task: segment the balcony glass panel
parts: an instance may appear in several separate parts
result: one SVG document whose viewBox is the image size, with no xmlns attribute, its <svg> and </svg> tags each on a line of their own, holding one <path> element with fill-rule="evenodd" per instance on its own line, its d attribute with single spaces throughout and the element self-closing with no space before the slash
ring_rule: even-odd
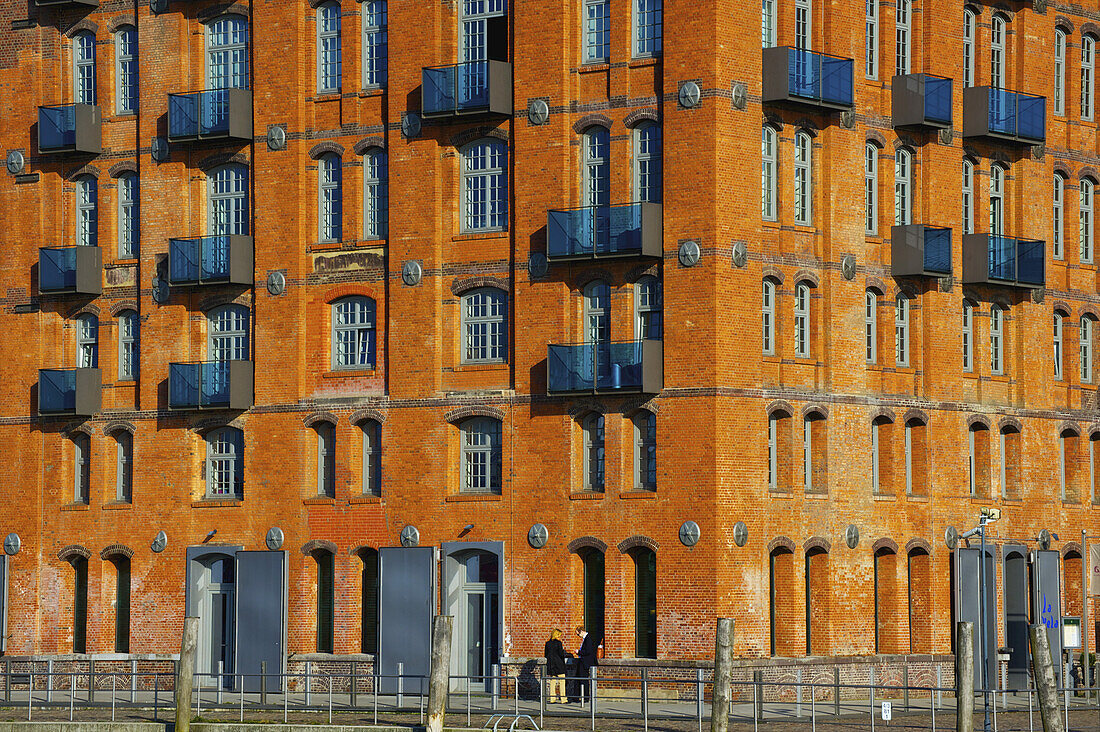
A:
<svg viewBox="0 0 1100 732">
<path fill-rule="evenodd" d="M 548 392 L 565 392 L 603 390 L 636 390 L 642 388 L 642 341 L 622 342 L 591 342 L 578 344 L 548 345 Z"/>
<path fill-rule="evenodd" d="M 853 60 L 795 48 L 788 48 L 788 83 L 789 93 L 794 96 L 835 104 L 850 106 L 853 102 Z"/>
<path fill-rule="evenodd" d="M 611 206 L 588 207 L 549 211 L 547 226 L 547 256 L 552 259 L 556 257 L 593 256 L 640 253 L 642 249 L 642 203 L 631 203 Z"/>
<path fill-rule="evenodd" d="M 171 239 L 169 250 L 169 283 L 174 284 L 215 282 L 228 280 L 230 275 L 230 237 L 225 235 L 183 239 Z"/>
<path fill-rule="evenodd" d="M 1038 140 L 1045 140 L 1045 97 L 1038 96 L 1000 89 L 990 88 L 989 93 L 988 119 L 990 132 L 1015 137 Z"/>
<path fill-rule="evenodd" d="M 229 89 L 202 91 L 184 94 L 169 94 L 168 129 L 170 139 L 215 135 L 227 135 L 229 131 Z"/>
<path fill-rule="evenodd" d="M 74 290 L 76 286 L 77 274 L 76 247 L 65 247 L 63 248 L 39 248 L 39 289 L 43 291 L 51 291 Z"/>
<path fill-rule="evenodd" d="M 925 118 L 930 121 L 938 122 L 949 125 L 952 123 L 952 79 L 930 75 L 924 75 L 924 86 Z"/>
<path fill-rule="evenodd" d="M 422 112 L 426 114 L 469 111 L 489 107 L 489 63 L 485 61 L 473 61 L 453 65 L 432 67 L 422 69 Z"/>
<path fill-rule="evenodd" d="M 988 239 L 988 263 L 989 279 L 1010 282 L 1018 282 L 1030 285 L 1041 286 L 1045 283 L 1044 271 L 1045 263 L 1044 242 L 1038 240 L 1018 239 L 1013 237 L 990 235 Z"/>
<path fill-rule="evenodd" d="M 60 150 L 76 147 L 76 104 L 38 107 L 39 145 L 41 150 Z"/>
<path fill-rule="evenodd" d="M 924 232 L 924 271 L 946 275 L 951 275 L 951 228 L 937 228 L 925 227 Z"/>
<path fill-rule="evenodd" d="M 76 369 L 40 369 L 39 374 L 39 412 L 74 412 L 76 408 Z"/>
<path fill-rule="evenodd" d="M 169 408 L 195 408 L 228 407 L 230 403 L 230 361 L 208 361 L 188 363 L 169 363 Z"/>
</svg>

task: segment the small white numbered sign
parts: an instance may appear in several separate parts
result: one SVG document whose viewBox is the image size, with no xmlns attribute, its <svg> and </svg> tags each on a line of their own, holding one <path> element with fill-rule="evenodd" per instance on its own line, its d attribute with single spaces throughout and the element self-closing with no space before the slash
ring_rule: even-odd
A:
<svg viewBox="0 0 1100 732">
<path fill-rule="evenodd" d="M 883 721 L 890 721 L 892 718 L 892 702 L 882 702 L 881 713 Z"/>
</svg>

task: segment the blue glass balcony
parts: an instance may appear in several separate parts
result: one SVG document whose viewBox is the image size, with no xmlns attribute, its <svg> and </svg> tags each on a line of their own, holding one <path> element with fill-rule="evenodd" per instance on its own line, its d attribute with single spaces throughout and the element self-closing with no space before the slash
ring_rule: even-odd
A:
<svg viewBox="0 0 1100 732">
<path fill-rule="evenodd" d="M 168 112 L 168 140 L 175 141 L 210 139 L 236 139 L 244 141 L 252 141 L 252 92 L 248 89 L 221 89 L 169 95 Z"/>
<path fill-rule="evenodd" d="M 935 128 L 951 127 L 952 121 L 952 94 L 953 84 L 951 79 L 929 74 L 910 74 L 902 76 L 895 76 L 892 81 L 892 119 L 895 127 L 912 126 Z"/>
<path fill-rule="evenodd" d="M 221 409 L 244 410 L 253 405 L 254 369 L 252 361 L 203 361 L 205 362 L 169 363 L 168 400 L 170 409 Z"/>
<path fill-rule="evenodd" d="M 991 87 L 990 86 L 964 88 L 963 99 L 963 137 L 985 137 L 1031 144 L 1045 142 L 1046 101 L 1045 97 Z"/>
<path fill-rule="evenodd" d="M 950 276 L 952 271 L 952 237 L 950 228 L 940 228 L 916 224 L 892 226 L 892 252 L 891 271 L 894 277 L 909 276 L 932 276 L 939 277 Z"/>
<path fill-rule="evenodd" d="M 611 206 L 550 210 L 547 217 L 546 251 L 548 260 L 558 261 L 621 257 L 663 257 L 663 228 L 661 203 L 629 203 Z"/>
<path fill-rule="evenodd" d="M 45 154 L 74 152 L 92 154 L 98 154 L 102 152 L 101 114 L 98 105 L 78 104 L 43 106 L 38 107 L 38 147 L 40 152 Z"/>
<path fill-rule="evenodd" d="M 57 248 L 49 247 L 39 248 L 38 287 L 40 293 L 69 293 L 89 295 L 98 295 L 102 293 L 102 252 L 97 246 L 71 246 Z"/>
<path fill-rule="evenodd" d="M 853 107 L 853 60 L 791 47 L 771 47 L 763 50 L 763 101 L 767 103 L 776 102 L 792 102 L 820 108 L 847 109 Z"/>
<path fill-rule="evenodd" d="M 963 236 L 963 284 L 986 284 L 1032 288 L 1045 286 L 1045 241 L 988 234 L 972 234 Z"/>
<path fill-rule="evenodd" d="M 171 285 L 235 284 L 248 285 L 253 284 L 253 267 L 254 253 L 252 237 L 239 235 L 220 235 L 183 239 L 169 239 L 168 280 Z"/>
<path fill-rule="evenodd" d="M 422 69 L 422 116 L 426 118 L 488 113 L 509 116 L 513 115 L 512 94 L 512 68 L 510 63 L 503 61 L 484 60 Z"/>
<path fill-rule="evenodd" d="M 577 393 L 658 393 L 663 387 L 663 342 L 654 340 L 621 342 L 591 342 L 575 344 L 548 344 L 547 367 L 547 393 L 551 395 Z"/>
<path fill-rule="evenodd" d="M 80 416 L 91 416 L 101 410 L 101 376 L 99 368 L 75 368 L 73 369 L 40 369 L 38 381 L 38 413 L 43 414 L 60 414 Z"/>
</svg>

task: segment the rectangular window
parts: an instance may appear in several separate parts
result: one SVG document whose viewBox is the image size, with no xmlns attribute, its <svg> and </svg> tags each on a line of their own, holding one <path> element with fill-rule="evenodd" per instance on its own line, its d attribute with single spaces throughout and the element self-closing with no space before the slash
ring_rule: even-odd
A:
<svg viewBox="0 0 1100 732">
<path fill-rule="evenodd" d="M 875 364 L 877 360 L 877 294 L 869 289 L 865 294 L 865 309 L 864 318 L 865 340 L 865 359 L 868 364 Z"/>
<path fill-rule="evenodd" d="M 634 0 L 635 47 L 634 52 L 634 57 L 660 56 L 662 49 L 662 6 L 663 0 Z"/>
<path fill-rule="evenodd" d="M 1066 68 L 1066 37 L 1063 31 L 1056 29 L 1054 47 L 1054 81 L 1053 114 L 1060 115 L 1065 115 L 1065 90 Z"/>
<path fill-rule="evenodd" d="M 795 0 L 795 48 L 803 50 L 810 50 L 812 47 L 812 9 L 811 0 Z"/>
<path fill-rule="evenodd" d="M 769 490 L 774 491 L 778 490 L 778 416 L 774 414 L 769 416 L 768 423 L 768 480 Z"/>
<path fill-rule="evenodd" d="M 909 316 L 910 312 L 909 301 L 905 296 L 899 296 L 896 301 L 895 314 L 895 361 L 897 367 L 909 367 Z"/>
<path fill-rule="evenodd" d="M 805 133 L 798 133 L 795 137 L 794 193 L 795 223 L 801 225 L 812 225 L 812 192 L 811 181 L 812 145 L 809 135 Z"/>
<path fill-rule="evenodd" d="M 973 308 L 967 303 L 963 303 L 963 310 L 962 344 L 963 370 L 967 372 L 973 371 L 973 345 L 974 341 L 973 320 Z"/>
<path fill-rule="evenodd" d="M 878 74 L 878 27 L 879 7 L 878 0 L 866 0 L 866 55 L 865 76 L 869 79 L 876 79 Z"/>
<path fill-rule="evenodd" d="M 770 280 L 764 280 L 762 288 L 762 354 L 767 355 L 775 355 L 775 297 L 776 291 L 775 284 Z"/>
<path fill-rule="evenodd" d="M 1087 317 L 1083 317 L 1080 322 L 1079 335 L 1080 357 L 1080 373 L 1081 381 L 1087 383 L 1092 382 L 1092 362 L 1093 320 Z"/>
<path fill-rule="evenodd" d="M 463 320 L 465 337 L 464 362 L 470 363 L 501 362 L 506 361 L 506 342 L 505 321 L 507 302 L 503 292 L 499 290 L 485 288 L 475 291 L 463 298 Z"/>
<path fill-rule="evenodd" d="M 387 83 L 388 57 L 387 0 L 364 0 L 360 7 L 362 19 L 362 80 L 363 88 L 383 88 Z"/>
<path fill-rule="evenodd" d="M 336 3 L 326 3 L 318 8 L 316 17 L 317 29 L 317 92 L 322 93 L 338 92 L 341 86 L 341 48 L 340 21 L 341 7 Z"/>
<path fill-rule="evenodd" d="M 990 338 L 991 372 L 995 375 L 1002 375 L 1004 372 L 1003 353 L 1003 314 L 999 307 L 994 306 L 991 310 L 990 317 Z"/>
<path fill-rule="evenodd" d="M 813 493 L 813 452 L 812 423 L 808 417 L 804 421 L 804 466 L 804 491 L 807 493 Z"/>
<path fill-rule="evenodd" d="M 87 560 L 83 557 L 76 557 L 72 562 L 74 573 L 73 620 L 73 653 L 87 653 L 88 581 L 88 573 Z"/>
<path fill-rule="evenodd" d="M 1094 62 L 1094 42 L 1090 36 L 1083 36 L 1081 47 L 1081 67 L 1080 71 L 1081 85 L 1081 120 L 1093 120 L 1093 84 Z"/>
<path fill-rule="evenodd" d="M 871 144 L 865 146 L 865 207 L 866 211 L 865 234 L 874 235 L 878 233 L 877 216 L 877 166 L 878 148 Z"/>
<path fill-rule="evenodd" d="M 315 555 L 317 566 L 317 653 L 332 653 L 334 649 L 334 604 L 335 598 L 334 555 L 327 551 L 318 551 Z"/>
<path fill-rule="evenodd" d="M 969 161 L 964 161 L 963 166 L 961 191 L 962 213 L 962 228 L 964 234 L 970 234 L 974 233 L 974 227 L 975 215 L 974 211 L 973 164 Z"/>
<path fill-rule="evenodd" d="M 328 422 L 322 422 L 316 426 L 317 440 L 317 495 L 331 498 L 335 498 L 335 426 Z"/>
<path fill-rule="evenodd" d="M 897 0 L 896 11 L 896 58 L 895 75 L 906 75 L 910 73 L 910 0 Z"/>
<path fill-rule="evenodd" d="M 964 13 L 963 42 L 963 87 L 970 87 L 974 85 L 975 75 L 975 57 L 976 17 L 972 10 L 966 9 Z"/>
<path fill-rule="evenodd" d="M 1056 311 L 1053 316 L 1053 348 L 1054 370 L 1054 378 L 1060 381 L 1063 377 L 1063 350 L 1064 346 L 1063 333 L 1063 316 Z"/>
<path fill-rule="evenodd" d="M 130 608 L 131 586 L 131 560 L 121 556 L 117 556 L 111 560 L 116 568 L 115 626 L 115 653 L 129 653 L 130 641 Z"/>
<path fill-rule="evenodd" d="M 131 26 L 127 26 L 117 31 L 115 48 L 116 52 L 116 113 L 120 115 L 134 114 L 137 110 L 138 100 L 138 83 L 137 30 Z"/>
<path fill-rule="evenodd" d="M 911 421 L 906 423 L 904 430 L 904 457 L 905 469 L 906 495 L 914 495 L 914 434 L 913 436 L 914 426 Z"/>
<path fill-rule="evenodd" d="M 795 318 L 795 355 L 802 358 L 808 358 L 810 354 L 809 332 L 810 322 L 810 294 L 808 285 L 801 284 L 796 287 Z"/>
<path fill-rule="evenodd" d="M 766 125 L 762 130 L 762 143 L 761 172 L 762 216 L 764 220 L 775 221 L 777 217 L 776 203 L 777 193 L 777 170 L 776 153 L 777 137 L 774 129 Z"/>
<path fill-rule="evenodd" d="M 372 420 L 361 424 L 362 436 L 362 459 L 363 463 L 362 474 L 362 491 L 364 495 L 381 496 L 382 486 L 381 487 L 382 471 L 381 424 Z"/>
<path fill-rule="evenodd" d="M 876 494 L 881 493 L 880 456 L 880 424 L 877 422 L 872 422 L 871 427 L 871 445 L 872 491 Z"/>
<path fill-rule="evenodd" d="M 1090 180 L 1082 179 L 1079 185 L 1079 246 L 1080 262 L 1085 263 L 1092 263 L 1093 255 L 1093 185 Z"/>
<path fill-rule="evenodd" d="M 584 62 L 589 63 L 599 63 L 608 61 L 610 53 L 610 0 L 585 0 L 584 7 L 585 16 L 584 21 L 585 45 Z M 764 0 L 765 5 L 771 0 Z"/>
<path fill-rule="evenodd" d="M 1055 174 L 1053 178 L 1052 207 L 1052 257 L 1060 260 L 1063 256 L 1064 222 L 1064 187 L 1065 181 L 1061 175 Z"/>
</svg>

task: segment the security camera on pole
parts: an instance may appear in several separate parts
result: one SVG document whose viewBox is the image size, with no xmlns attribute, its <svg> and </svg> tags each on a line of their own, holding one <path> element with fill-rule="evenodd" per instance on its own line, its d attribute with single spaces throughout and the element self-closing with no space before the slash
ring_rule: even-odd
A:
<svg viewBox="0 0 1100 732">
<path fill-rule="evenodd" d="M 1000 508 L 984 507 L 980 509 L 979 524 L 974 528 L 961 534 L 959 538 L 967 539 L 975 535 L 980 536 L 979 573 L 979 616 L 978 643 L 981 654 L 981 672 L 980 677 L 982 689 L 984 716 L 984 728 L 987 732 L 991 729 L 990 718 L 990 697 L 989 692 L 990 680 L 988 676 L 988 652 L 986 636 L 987 629 L 986 606 L 985 562 L 986 556 L 985 533 L 986 525 L 1000 519 L 1001 513 Z"/>
</svg>

